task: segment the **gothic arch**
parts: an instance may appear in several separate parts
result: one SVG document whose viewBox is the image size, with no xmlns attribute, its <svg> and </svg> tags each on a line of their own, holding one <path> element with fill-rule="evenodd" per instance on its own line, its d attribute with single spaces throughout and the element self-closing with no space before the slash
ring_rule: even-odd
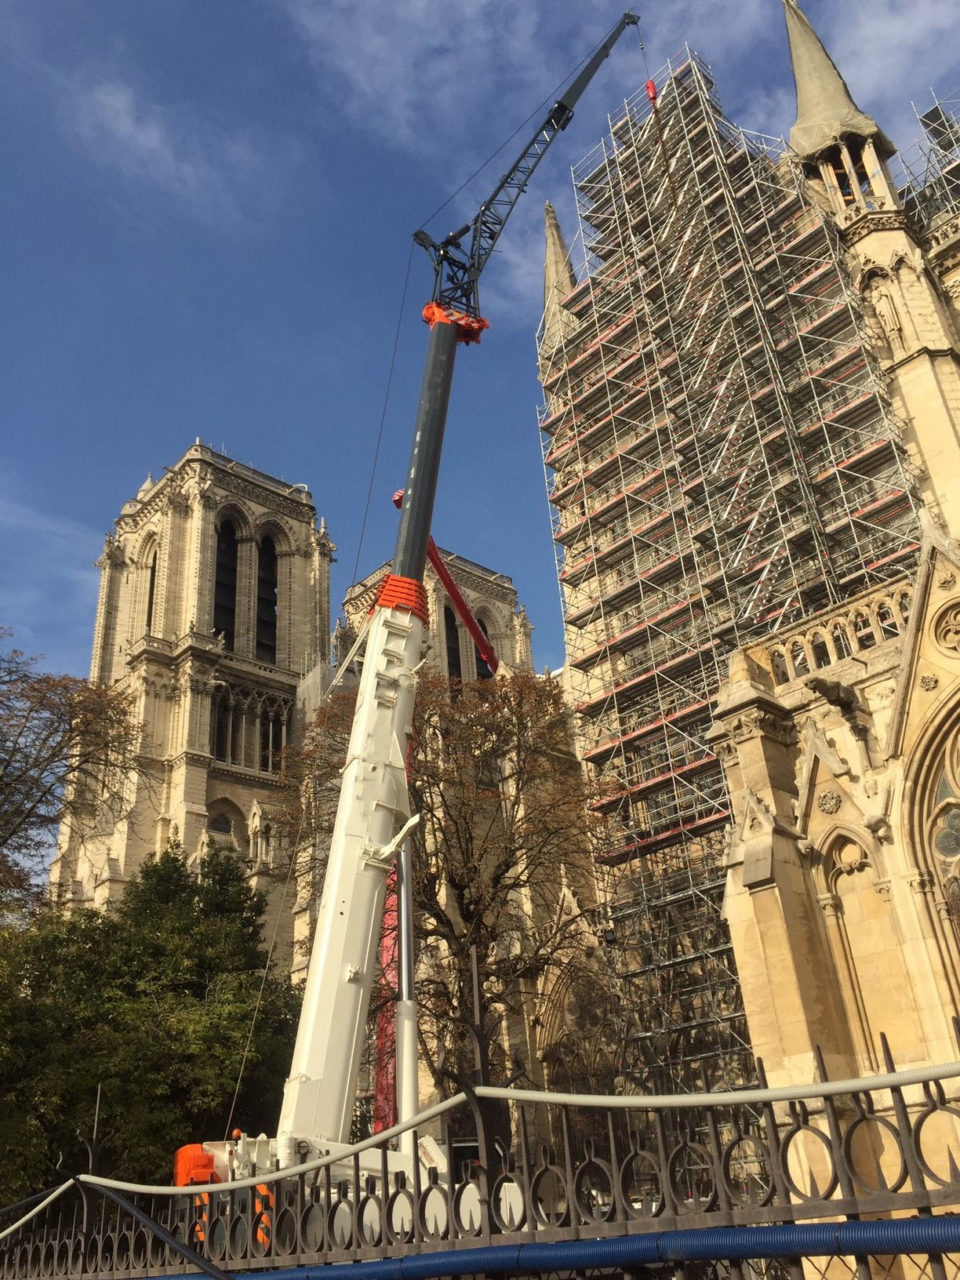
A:
<svg viewBox="0 0 960 1280">
<path fill-rule="evenodd" d="M 207 831 L 208 843 L 234 850 L 242 859 L 246 860 L 249 848 L 247 821 L 238 805 L 227 797 L 220 797 L 209 802 L 207 806 Z"/>
<path fill-rule="evenodd" d="M 274 864 L 276 853 L 276 835 L 270 815 L 258 799 L 253 802 L 247 824 L 250 846 L 250 858 L 254 868 L 265 869 Z"/>
<path fill-rule="evenodd" d="M 240 503 L 232 498 L 222 504 L 217 510 L 214 523 L 217 532 L 227 520 L 234 525 L 238 539 L 252 537 L 254 530 L 254 521 L 248 510 Z"/>
<path fill-rule="evenodd" d="M 157 527 L 151 526 L 144 531 L 138 540 L 134 554 L 131 558 L 133 563 L 141 567 L 145 564 L 152 551 L 160 542 L 160 531 Z"/>
<path fill-rule="evenodd" d="M 878 283 L 888 283 L 892 278 L 891 271 L 877 263 L 870 261 L 859 273 L 856 280 L 856 288 L 863 298 L 867 299 L 871 286 Z"/>
<path fill-rule="evenodd" d="M 504 660 L 504 633 L 499 619 L 494 611 L 486 605 L 482 605 L 476 610 L 474 615 L 479 626 L 491 643 L 494 650 L 500 660 Z M 475 656 L 478 678 L 483 678 L 493 674 L 491 669 L 487 666 L 479 656 L 479 652 L 475 652 Z"/>
<path fill-rule="evenodd" d="M 903 802 L 905 845 L 908 858 L 912 853 L 912 878 L 942 957 L 944 971 L 956 1008 L 960 1008 L 960 818 L 960 700 L 955 691 L 933 709 L 929 722 L 918 738 L 906 762 Z"/>
<path fill-rule="evenodd" d="M 834 894 L 839 877 L 870 866 L 879 872 L 879 851 L 873 838 L 862 829 L 838 820 L 816 835 L 816 845 L 810 854 L 811 882 L 819 898 L 823 901 L 824 897 Z"/>
<path fill-rule="evenodd" d="M 892 1032 L 891 1010 L 895 1011 L 898 1030 L 912 1043 L 921 1043 L 923 1034 L 912 977 L 899 938 L 897 910 L 891 897 L 881 846 L 863 831 L 838 822 L 818 842 L 823 852 L 813 875 L 823 913 L 827 941 L 851 1039 L 862 1066 L 878 1070 L 880 1063 L 880 1032 Z"/>
<path fill-rule="evenodd" d="M 146 635 L 160 634 L 157 595 L 159 581 L 161 540 L 159 530 L 150 527 L 141 538 L 132 562 L 136 569 L 136 583 L 134 601 L 133 634 L 131 638 L 135 641 Z"/>
<path fill-rule="evenodd" d="M 940 871 L 934 849 L 933 830 L 939 815 L 953 803 L 960 807 L 960 698 L 954 694 L 947 703 L 935 708 L 928 724 L 919 736 L 907 760 L 904 772 L 904 807 L 910 845 L 914 851 L 917 868 L 939 879 Z"/>
<path fill-rule="evenodd" d="M 282 666 L 289 664 L 289 642 L 293 589 L 292 582 L 293 574 L 292 555 L 295 549 L 294 540 L 287 526 L 278 517 L 268 516 L 257 524 L 254 536 L 253 573 L 253 598 L 255 602 L 255 626 L 254 655 L 258 660 Z"/>
<path fill-rule="evenodd" d="M 821 843 L 823 850 L 821 870 L 825 890 L 836 895 L 840 879 L 845 876 L 852 876 L 869 867 L 876 871 L 876 860 L 872 850 L 868 849 L 863 839 L 863 833 L 845 824 L 837 824 Z"/>
<path fill-rule="evenodd" d="M 285 523 L 275 516 L 271 515 L 257 522 L 254 531 L 255 540 L 259 543 L 264 537 L 270 537 L 274 543 L 278 554 L 288 554 L 294 550 L 294 539 Z"/>
<path fill-rule="evenodd" d="M 623 1030 L 619 1025 L 617 1002 L 602 967 L 586 956 L 569 960 L 556 975 L 542 1006 L 542 1021 L 538 1038 L 541 1056 L 549 1075 L 551 1087 L 583 1092 L 612 1091 L 617 1064 L 621 1056 Z"/>
</svg>

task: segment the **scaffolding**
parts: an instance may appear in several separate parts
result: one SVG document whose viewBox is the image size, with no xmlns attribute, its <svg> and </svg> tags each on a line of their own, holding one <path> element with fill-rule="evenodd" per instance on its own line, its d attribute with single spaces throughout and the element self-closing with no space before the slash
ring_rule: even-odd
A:
<svg viewBox="0 0 960 1280">
<path fill-rule="evenodd" d="M 709 68 L 688 48 L 623 106 L 607 137 L 573 172 L 587 271 L 560 304 L 562 319 L 540 332 L 544 457 L 564 603 L 568 663 L 578 683 L 585 756 L 597 777 L 611 832 L 610 861 L 624 868 L 610 914 L 644 1022 L 636 1035 L 634 1072 L 647 1087 L 677 1090 L 738 1083 L 754 1074 L 729 938 L 720 916 L 730 809 L 722 769 L 707 743 L 710 707 L 732 649 L 905 571 L 917 551 L 917 497 L 896 421 L 869 350 L 869 334 L 847 281 L 837 229 L 808 192 L 798 165 L 778 143 L 738 129 L 723 117 Z"/>
<path fill-rule="evenodd" d="M 955 218 L 960 207 L 960 90 L 945 98 L 933 94 L 933 104 L 922 112 L 914 103 L 914 110 L 922 130 L 921 137 L 900 161 L 902 183 L 899 195 L 904 208 L 909 211 L 915 224 L 926 233 L 936 233 L 943 224 Z"/>
</svg>

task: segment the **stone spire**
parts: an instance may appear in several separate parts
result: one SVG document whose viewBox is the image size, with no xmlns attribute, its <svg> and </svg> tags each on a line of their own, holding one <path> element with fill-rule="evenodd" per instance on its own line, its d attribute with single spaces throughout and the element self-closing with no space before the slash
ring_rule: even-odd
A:
<svg viewBox="0 0 960 1280">
<path fill-rule="evenodd" d="M 576 286 L 576 280 L 565 241 L 553 206 L 548 201 L 545 205 L 545 230 L 546 240 L 544 282 L 544 314 L 543 329 L 540 347 L 541 359 L 549 359 L 561 341 L 565 327 L 568 322 L 560 301 Z"/>
<path fill-rule="evenodd" d="M 894 154 L 895 148 L 882 132 L 874 120 L 857 107 L 843 78 L 808 20 L 794 0 L 783 0 L 797 99 L 797 118 L 789 137 L 790 147 L 803 158 L 812 158 L 849 136 L 873 139 L 879 156 L 886 158 Z"/>
</svg>

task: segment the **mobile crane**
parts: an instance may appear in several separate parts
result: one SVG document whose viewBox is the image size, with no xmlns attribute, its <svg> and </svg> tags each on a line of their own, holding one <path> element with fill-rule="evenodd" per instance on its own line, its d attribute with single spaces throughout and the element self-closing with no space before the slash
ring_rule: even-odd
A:
<svg viewBox="0 0 960 1280">
<path fill-rule="evenodd" d="M 413 237 L 431 258 L 434 273 L 433 296 L 422 312 L 430 334 L 393 562 L 380 590 L 372 615 L 296 1041 L 275 1141 L 241 1138 L 237 1143 L 206 1143 L 207 1168 L 222 1179 L 276 1163 L 283 1168 L 323 1154 L 334 1154 L 348 1140 L 370 993 L 375 976 L 387 873 L 418 818 L 410 813 L 405 770 L 406 747 L 411 728 L 417 670 L 422 660 L 428 616 L 423 577 L 457 345 L 478 342 L 488 323 L 479 312 L 478 282 L 507 220 L 552 141 L 571 121 L 575 104 L 625 29 L 639 23 L 633 12 L 626 12 L 584 65 L 470 223 L 437 242 L 422 228 Z M 401 1054 L 398 1063 L 398 1096 L 416 1099 L 415 1062 Z M 412 990 L 402 988 L 398 1025 L 414 1036 Z"/>
</svg>

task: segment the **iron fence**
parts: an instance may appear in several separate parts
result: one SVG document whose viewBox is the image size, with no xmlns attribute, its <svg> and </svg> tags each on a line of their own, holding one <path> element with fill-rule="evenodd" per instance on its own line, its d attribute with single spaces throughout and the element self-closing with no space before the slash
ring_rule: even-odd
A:
<svg viewBox="0 0 960 1280">
<path fill-rule="evenodd" d="M 830 1083 L 820 1058 L 820 1082 L 810 1086 L 669 1097 L 587 1097 L 477 1088 L 424 1112 L 412 1126 L 414 1147 L 431 1135 L 442 1158 L 431 1169 L 394 1151 L 400 1128 L 296 1169 L 262 1170 L 247 1180 L 203 1186 L 144 1188 L 82 1174 L 32 1204 L 15 1205 L 0 1218 L 1 1280 L 86 1276 L 93 1280 L 171 1274 L 195 1266 L 212 1274 L 389 1258 L 511 1243 L 577 1241 L 696 1229 L 931 1217 L 960 1210 L 960 1062 L 897 1074 L 885 1044 L 887 1075 Z M 892 1265 L 890 1257 L 690 1263 L 687 1280 L 751 1280 L 753 1275 L 831 1276 L 955 1278 L 956 1259 L 927 1254 Z"/>
</svg>

